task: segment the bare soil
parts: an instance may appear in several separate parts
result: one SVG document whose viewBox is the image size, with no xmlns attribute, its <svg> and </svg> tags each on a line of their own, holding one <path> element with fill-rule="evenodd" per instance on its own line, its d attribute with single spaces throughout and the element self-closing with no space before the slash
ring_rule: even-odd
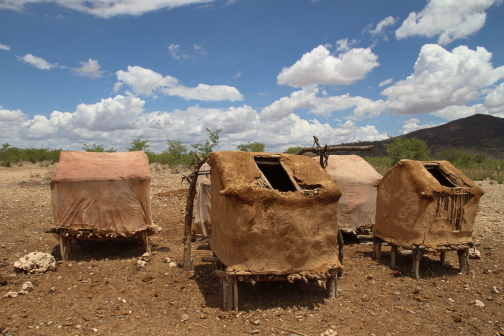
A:
<svg viewBox="0 0 504 336">
<path fill-rule="evenodd" d="M 35 275 L 14 272 L 12 263 L 28 253 L 37 251 L 51 253 L 60 261 L 59 242 L 51 235 L 43 232 L 52 225 L 51 193 L 48 181 L 55 167 L 25 164 L 21 167 L 0 169 L 0 335 L 164 335 L 168 334 L 219 335 L 257 334 L 262 335 L 319 335 L 332 328 L 339 335 L 428 335 L 437 334 L 504 335 L 504 222 L 504 186 L 485 181 L 477 183 L 486 191 L 480 203 L 474 235 L 483 259 L 471 261 L 471 274 L 459 275 L 455 252 L 447 253 L 447 266 L 439 265 L 439 256 L 429 255 L 423 258 L 420 265 L 421 281 L 410 278 L 411 257 L 399 257 L 397 270 L 390 270 L 390 247 L 384 247 L 381 260 L 376 261 L 371 258 L 372 245 L 359 243 L 346 235 L 344 273 L 339 282 L 339 298 L 327 300 L 323 283 L 277 282 L 239 285 L 240 312 L 222 312 L 222 289 L 219 279 L 211 276 L 211 265 L 201 262 L 201 257 L 211 255 L 210 251 L 193 250 L 194 272 L 185 272 L 179 267 L 171 267 L 163 260 L 167 257 L 181 265 L 183 252 L 182 244 L 186 189 L 180 187 L 180 176 L 158 165 L 151 165 L 152 184 L 151 189 L 153 220 L 164 230 L 151 238 L 153 256 L 143 269 L 136 267 L 137 260 L 145 251 L 140 241 L 123 239 L 112 242 L 92 241 L 74 243 L 68 264 L 59 263 L 56 271 Z M 29 294 L 10 299 L 3 296 L 9 291 L 19 291 L 25 281 L 31 281 L 35 288 Z M 482 301 L 484 307 L 475 306 L 474 300 Z"/>
</svg>

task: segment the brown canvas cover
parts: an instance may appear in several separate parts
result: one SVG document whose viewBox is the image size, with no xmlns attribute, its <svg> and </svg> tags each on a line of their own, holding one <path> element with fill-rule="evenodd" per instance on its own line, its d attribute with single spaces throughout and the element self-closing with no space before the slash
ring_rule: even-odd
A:
<svg viewBox="0 0 504 336">
<path fill-rule="evenodd" d="M 364 226 L 368 227 L 374 225 L 376 210 L 377 183 L 383 177 L 372 166 L 361 157 L 357 155 L 330 155 L 327 162 L 326 171 L 342 192 L 342 196 L 338 203 L 338 210 L 339 228 L 346 232 L 354 232 L 360 227 Z M 319 163 L 320 158 L 316 157 L 314 160 Z"/>
<path fill-rule="evenodd" d="M 143 152 L 130 152 L 114 153 L 65 151 L 60 153 L 60 160 L 57 168 L 50 182 L 52 197 L 54 224 L 56 228 L 72 230 L 87 229 L 95 230 L 99 234 L 115 233 L 126 237 L 131 236 L 140 231 L 148 230 L 156 232 L 156 227 L 152 224 L 150 198 L 150 177 L 147 155 Z"/>
<path fill-rule="evenodd" d="M 231 151 L 232 152 L 212 152 L 208 161 L 211 168 L 211 205 L 212 231 L 210 242 L 211 249 L 226 266 L 237 271 L 246 271 L 272 273 L 283 273 L 307 271 L 327 272 L 330 267 L 339 268 L 337 235 L 338 231 L 337 213 L 338 209 L 337 202 L 341 195 L 340 190 L 323 169 L 309 157 L 288 154 L 256 153 Z M 261 171 L 253 159 L 259 156 L 271 157 L 276 155 L 301 189 L 315 191 L 317 195 L 313 197 L 303 196 L 300 190 L 284 192 L 260 187 Z"/>
<path fill-rule="evenodd" d="M 455 245 L 472 242 L 472 233 L 480 198 L 484 193 L 482 189 L 474 184 L 469 178 L 447 161 L 440 161 L 424 162 L 409 160 L 401 160 L 398 164 L 391 168 L 380 181 L 378 188 L 376 222 L 373 230 L 375 236 L 399 246 L 408 247 L 415 245 L 423 245 L 433 248 L 443 245 Z"/>
<path fill-rule="evenodd" d="M 197 188 L 197 192 L 196 211 L 194 223 L 197 237 L 201 236 L 205 237 L 210 236 L 211 230 L 211 183 L 209 174 L 198 175 Z M 210 166 L 206 163 L 200 167 L 200 172 L 210 171 Z"/>
</svg>

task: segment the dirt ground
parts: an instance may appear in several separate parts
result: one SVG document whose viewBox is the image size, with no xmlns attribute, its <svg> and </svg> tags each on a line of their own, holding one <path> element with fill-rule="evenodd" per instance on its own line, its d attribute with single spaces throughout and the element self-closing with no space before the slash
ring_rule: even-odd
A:
<svg viewBox="0 0 504 336">
<path fill-rule="evenodd" d="M 138 240 L 119 240 L 112 243 L 97 241 L 74 243 L 69 264 L 58 263 L 58 269 L 44 274 L 30 275 L 14 272 L 13 263 L 26 254 L 37 251 L 51 253 L 60 261 L 59 243 L 52 234 L 43 233 L 52 225 L 51 195 L 48 181 L 55 167 L 25 164 L 21 167 L 0 169 L 0 334 L 9 335 L 232 335 L 248 334 L 269 335 L 363 335 L 426 335 L 439 334 L 504 335 L 504 222 L 504 186 L 485 181 L 479 183 L 486 193 L 481 199 L 474 236 L 483 259 L 471 260 L 471 275 L 459 275 L 455 252 L 447 253 L 447 266 L 439 265 L 439 256 L 430 255 L 423 258 L 420 264 L 421 281 L 415 281 L 409 276 L 411 257 L 398 257 L 398 270 L 390 270 L 390 247 L 384 247 L 381 260 L 376 261 L 371 258 L 372 245 L 359 243 L 346 235 L 345 256 L 345 274 L 339 281 L 339 298 L 326 300 L 324 285 L 316 282 L 239 284 L 240 312 L 222 312 L 222 290 L 219 279 L 211 276 L 211 265 L 200 261 L 202 256 L 210 256 L 210 251 L 194 250 L 194 271 L 185 273 L 180 267 L 170 267 L 165 258 L 181 263 L 183 251 L 182 240 L 186 190 L 180 188 L 180 175 L 156 165 L 151 165 L 152 185 L 151 191 L 153 219 L 164 230 L 151 238 L 153 257 L 144 268 L 136 268 L 137 260 L 145 251 Z M 11 299 L 3 296 L 10 291 L 19 291 L 26 280 L 33 283 L 34 291 Z M 474 305 L 475 300 L 481 301 L 485 307 Z"/>
</svg>

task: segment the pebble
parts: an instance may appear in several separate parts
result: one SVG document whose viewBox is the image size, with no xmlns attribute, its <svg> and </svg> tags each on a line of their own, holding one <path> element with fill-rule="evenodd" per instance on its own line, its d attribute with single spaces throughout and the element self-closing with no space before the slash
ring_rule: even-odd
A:
<svg viewBox="0 0 504 336">
<path fill-rule="evenodd" d="M 471 303 L 478 307 L 482 308 L 485 307 L 484 303 L 479 300 L 476 300 Z"/>
<path fill-rule="evenodd" d="M 496 286 L 493 286 L 492 289 L 492 293 L 497 294 L 499 294 L 499 291 Z"/>
<path fill-rule="evenodd" d="M 185 321 L 189 320 L 190 316 L 187 314 L 183 314 L 181 320 L 182 321 L 184 322 Z"/>
<path fill-rule="evenodd" d="M 18 295 L 18 293 L 16 292 L 10 291 L 3 297 L 10 298 L 16 298 Z"/>
<path fill-rule="evenodd" d="M 256 320 L 252 322 L 253 325 L 257 326 L 261 324 L 260 320 Z"/>
<path fill-rule="evenodd" d="M 137 263 L 137 267 L 142 268 L 144 268 L 146 264 L 146 261 L 140 260 L 138 260 Z"/>
<path fill-rule="evenodd" d="M 166 263 L 170 263 L 171 261 L 172 260 L 168 257 L 166 257 L 162 260 Z"/>
<path fill-rule="evenodd" d="M 177 263 L 175 262 L 169 262 L 168 266 L 171 267 L 177 267 Z"/>
</svg>

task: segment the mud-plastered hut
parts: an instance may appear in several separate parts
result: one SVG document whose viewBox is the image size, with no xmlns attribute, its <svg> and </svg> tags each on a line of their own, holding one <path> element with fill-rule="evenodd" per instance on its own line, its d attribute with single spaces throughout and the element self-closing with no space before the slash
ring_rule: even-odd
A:
<svg viewBox="0 0 504 336">
<path fill-rule="evenodd" d="M 371 229 L 375 222 L 376 206 L 377 186 L 378 182 L 382 177 L 374 168 L 361 157 L 357 155 L 330 155 L 327 160 L 327 165 L 325 169 L 329 175 L 337 185 L 341 191 L 342 195 L 338 202 L 338 223 L 341 230 L 348 233 L 366 233 Z M 319 156 L 313 159 L 319 163 Z"/>
<path fill-rule="evenodd" d="M 148 159 L 144 152 L 103 153 L 97 152 L 79 152 L 65 151 L 60 153 L 60 161 L 50 182 L 52 197 L 54 224 L 50 231 L 59 235 L 62 255 L 63 259 L 67 261 L 71 240 L 101 239 L 112 239 L 128 237 L 138 237 L 143 239 L 147 249 L 150 250 L 148 245 L 147 236 L 156 232 L 158 228 L 152 223 L 150 199 L 150 179 Z"/>
<path fill-rule="evenodd" d="M 211 167 L 211 203 L 212 233 L 210 239 L 210 247 L 222 266 L 213 273 L 223 277 L 225 286 L 234 283 L 235 293 L 235 309 L 237 309 L 237 281 L 255 282 L 260 281 L 285 280 L 331 279 L 333 288 L 336 279 L 335 272 L 340 269 L 338 239 L 337 204 L 341 194 L 340 190 L 318 163 L 306 156 L 282 154 L 238 152 L 215 152 L 210 155 L 208 162 Z M 225 297 L 224 304 L 226 310 L 231 308 Z"/>
<path fill-rule="evenodd" d="M 392 267 L 395 267 L 395 259 L 398 247 L 413 251 L 413 276 L 418 279 L 418 263 L 423 253 L 429 253 L 440 252 L 443 264 L 446 251 L 457 250 L 462 272 L 468 271 L 468 250 L 473 244 L 472 234 L 480 198 L 483 194 L 483 190 L 450 163 L 446 161 L 438 161 L 424 162 L 409 160 L 401 160 L 398 164 L 391 168 L 380 181 L 378 187 L 376 222 L 374 227 L 375 245 L 375 257 L 380 257 L 381 241 L 385 241 L 392 245 Z"/>
</svg>

